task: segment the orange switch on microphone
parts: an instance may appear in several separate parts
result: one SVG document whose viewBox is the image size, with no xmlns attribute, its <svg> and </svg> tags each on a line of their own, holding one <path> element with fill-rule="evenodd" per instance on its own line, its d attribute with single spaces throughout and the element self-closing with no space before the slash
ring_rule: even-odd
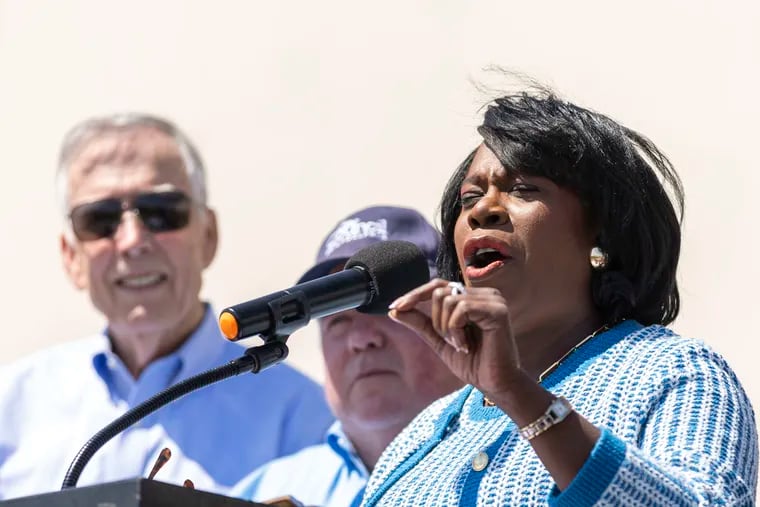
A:
<svg viewBox="0 0 760 507">
<path fill-rule="evenodd" d="M 219 318 L 219 325 L 223 335 L 229 340 L 234 340 L 238 337 L 239 329 L 237 320 L 235 316 L 228 312 L 222 312 Z"/>
</svg>

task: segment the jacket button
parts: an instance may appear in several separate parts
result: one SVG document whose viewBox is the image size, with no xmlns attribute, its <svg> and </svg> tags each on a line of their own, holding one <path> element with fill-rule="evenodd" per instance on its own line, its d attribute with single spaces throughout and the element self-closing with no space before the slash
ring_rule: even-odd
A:
<svg viewBox="0 0 760 507">
<path fill-rule="evenodd" d="M 472 461 L 472 467 L 474 471 L 481 471 L 485 469 L 489 463 L 489 459 L 488 455 L 484 452 L 478 452 L 474 457 Z"/>
</svg>

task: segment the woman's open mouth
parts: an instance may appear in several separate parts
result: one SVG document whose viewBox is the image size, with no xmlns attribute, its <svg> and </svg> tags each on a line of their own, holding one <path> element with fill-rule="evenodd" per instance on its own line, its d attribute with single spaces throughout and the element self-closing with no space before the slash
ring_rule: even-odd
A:
<svg viewBox="0 0 760 507">
<path fill-rule="evenodd" d="M 464 250 L 465 268 L 464 273 L 467 278 L 471 280 L 485 277 L 500 269 L 511 258 L 505 244 L 501 242 L 488 238 L 483 238 L 479 239 L 474 239 L 466 242 Z"/>
</svg>

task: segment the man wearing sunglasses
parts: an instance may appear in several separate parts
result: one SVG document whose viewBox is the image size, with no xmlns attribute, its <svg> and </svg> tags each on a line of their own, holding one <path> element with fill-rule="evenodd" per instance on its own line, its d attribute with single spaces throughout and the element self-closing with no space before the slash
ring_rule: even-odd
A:
<svg viewBox="0 0 760 507">
<path fill-rule="evenodd" d="M 239 357 L 244 349 L 221 338 L 213 309 L 199 299 L 203 273 L 215 256 L 218 241 L 216 213 L 207 206 L 203 162 L 189 139 L 172 124 L 154 116 L 128 114 L 88 120 L 72 129 L 64 139 L 57 176 L 57 189 L 66 222 L 59 243 L 66 274 L 78 289 L 87 291 L 93 304 L 107 321 L 101 333 L 23 359 L 0 370 L 0 500 L 59 489 L 68 466 L 82 445 L 109 422 L 168 386 Z M 321 387 L 284 364 L 257 375 L 242 375 L 189 394 L 127 429 L 97 452 L 82 473 L 77 486 L 146 476 L 164 446 L 173 454 L 157 479 L 180 484 L 190 478 L 198 488 L 222 493 L 257 465 L 320 441 L 332 420 Z"/>
</svg>

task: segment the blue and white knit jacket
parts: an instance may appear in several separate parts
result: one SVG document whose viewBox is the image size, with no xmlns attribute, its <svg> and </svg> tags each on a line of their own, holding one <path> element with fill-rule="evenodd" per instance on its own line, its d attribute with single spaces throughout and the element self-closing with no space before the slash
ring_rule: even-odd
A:
<svg viewBox="0 0 760 507">
<path fill-rule="evenodd" d="M 483 395 L 470 385 L 430 406 L 413 421 L 383 453 L 370 478 L 362 506 L 465 506 L 506 505 L 620 505 L 631 506 L 754 505 L 758 456 L 757 433 L 753 410 L 737 378 L 723 358 L 699 341 L 681 337 L 661 326 L 643 327 L 634 321 L 626 321 L 584 345 L 544 379 L 543 385 L 555 394 L 565 396 L 579 413 L 602 429 L 602 436 L 573 482 L 560 493 L 527 441 L 518 436 L 514 423 L 497 407 L 482 407 Z M 475 471 L 472 458 L 481 451 L 489 455 L 486 469 Z"/>
</svg>

